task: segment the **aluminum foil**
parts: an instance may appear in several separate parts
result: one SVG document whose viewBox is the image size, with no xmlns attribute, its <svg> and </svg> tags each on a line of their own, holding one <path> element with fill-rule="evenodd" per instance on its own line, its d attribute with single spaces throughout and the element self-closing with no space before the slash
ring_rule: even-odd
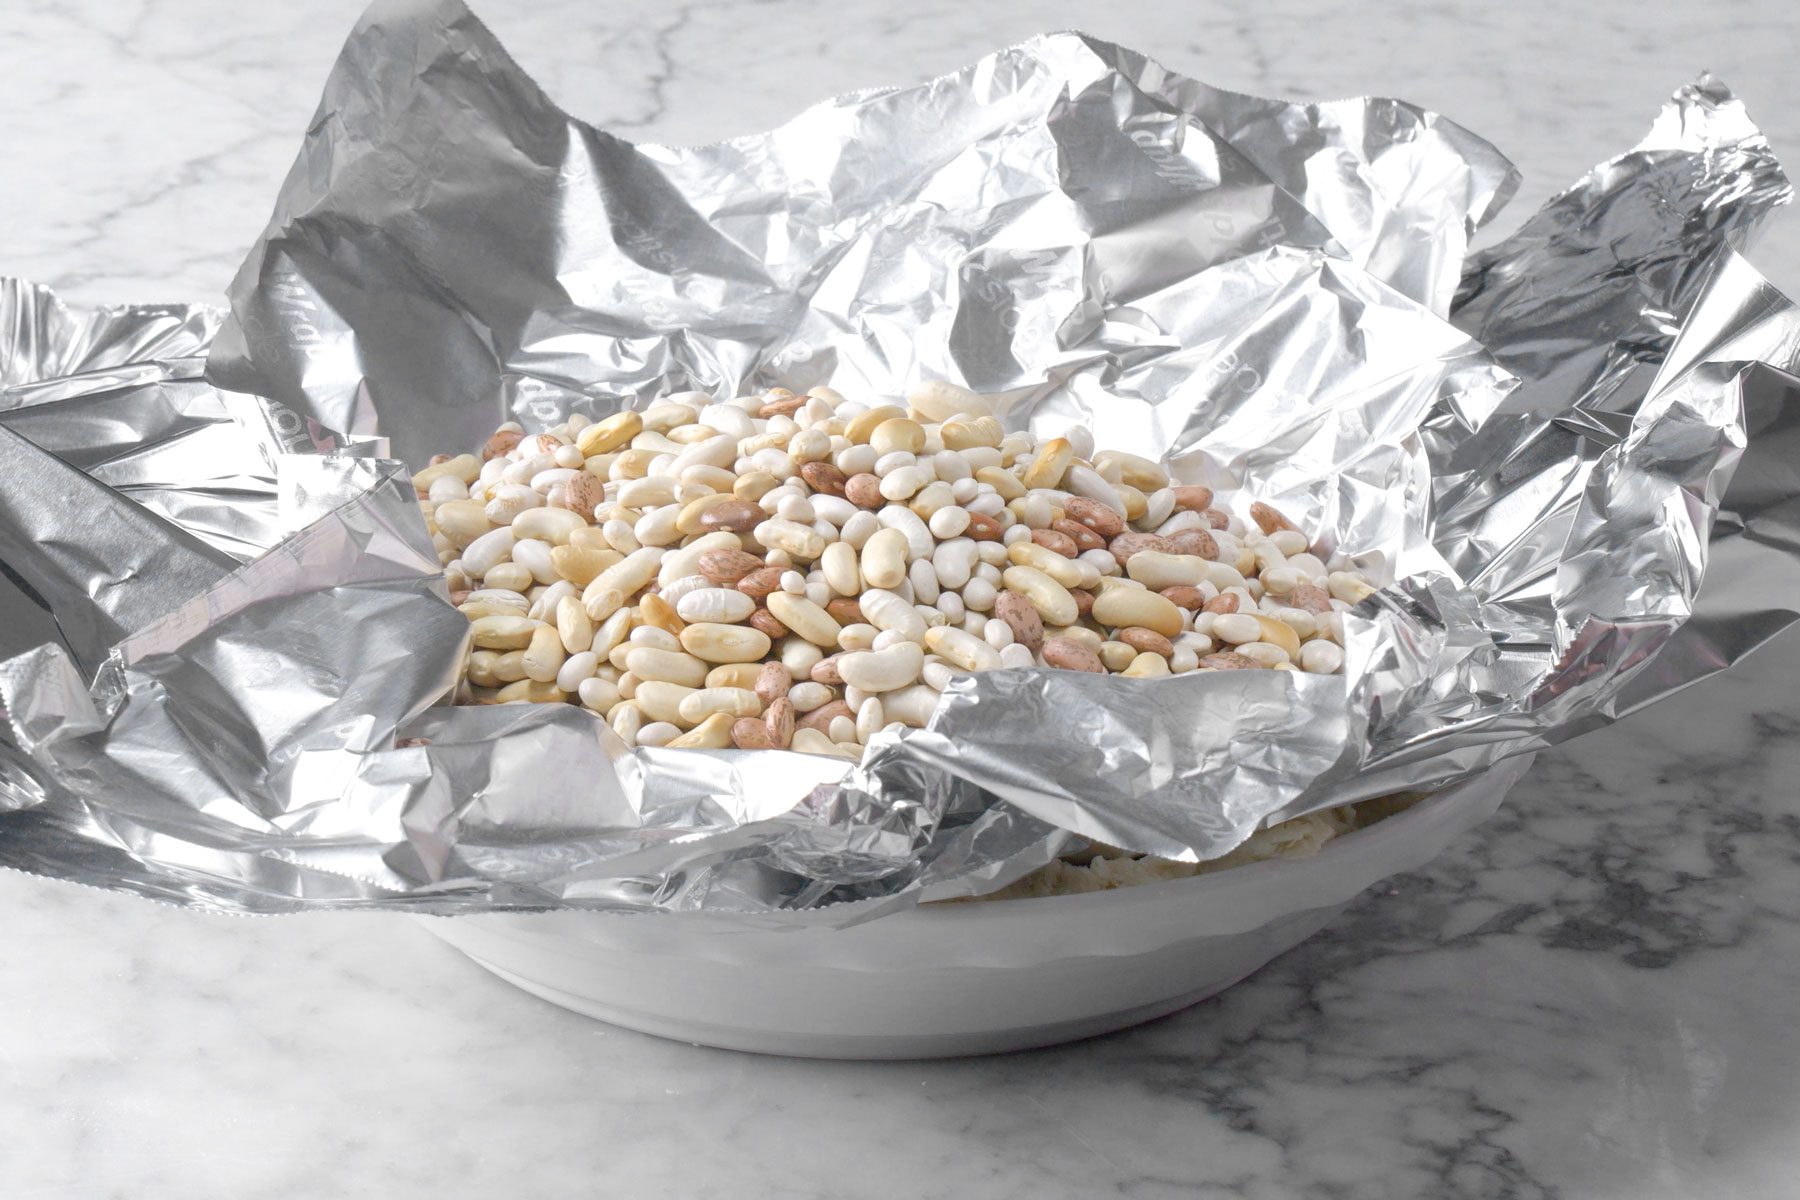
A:
<svg viewBox="0 0 1800 1200">
<path fill-rule="evenodd" d="M 1442 784 L 1603 723 L 1730 664 L 1796 618 L 1795 438 L 1800 317 L 1729 248 L 1789 191 L 1765 144 L 1723 85 L 1706 78 L 1676 94 L 1644 144 L 1587 176 L 1494 250 L 1466 260 L 1469 238 L 1514 189 L 1514 172 L 1492 147 L 1440 117 L 1389 99 L 1298 105 L 1222 93 L 1080 34 L 1041 37 L 920 87 L 860 93 L 824 103 L 772 133 L 694 149 L 630 145 L 558 110 L 460 4 L 378 4 L 352 34 L 198 379 L 204 316 L 63 313 L 37 288 L 0 356 L 0 453 L 33 484 L 0 504 L 0 556 L 31 597 L 55 609 L 63 637 L 0 663 L 0 864 L 234 912 L 363 907 L 455 913 L 517 907 L 732 913 L 763 922 L 827 905 L 841 922 L 1004 885 L 1084 837 L 1192 861 L 1225 853 L 1263 823 L 1365 795 Z M 576 706 L 448 707 L 467 637 L 417 516 L 403 463 L 476 444 L 508 414 L 534 427 L 638 404 L 666 389 L 831 385 L 884 398 L 939 377 L 989 393 L 1015 428 L 1091 427 L 1097 443 L 1158 458 L 1234 503 L 1267 498 L 1388 586 L 1351 614 L 1343 676 L 1240 671 L 1144 682 L 1028 669 L 960 678 L 925 729 L 879 735 L 858 766 L 793 754 L 632 750 Z"/>
</svg>

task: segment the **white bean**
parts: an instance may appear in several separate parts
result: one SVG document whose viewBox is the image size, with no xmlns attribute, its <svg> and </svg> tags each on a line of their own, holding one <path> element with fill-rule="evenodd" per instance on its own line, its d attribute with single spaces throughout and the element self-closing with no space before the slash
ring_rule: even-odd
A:
<svg viewBox="0 0 1800 1200">
<path fill-rule="evenodd" d="M 929 531 L 938 539 L 945 540 L 959 537 L 970 525 L 970 513 L 958 504 L 950 504 L 933 512 L 928 522 Z"/>
<path fill-rule="evenodd" d="M 977 543 L 969 539 L 957 538 L 937 545 L 930 558 L 940 588 L 956 590 L 963 588 L 970 578 L 978 557 Z"/>
<path fill-rule="evenodd" d="M 550 584 L 560 579 L 555 569 L 551 552 L 553 548 L 549 543 L 530 538 L 516 540 L 512 547 L 512 560 L 527 569 L 536 581 L 543 584 Z M 464 558 L 466 563 L 468 557 L 465 551 Z"/>
<path fill-rule="evenodd" d="M 832 700 L 832 689 L 827 685 L 811 681 L 794 684 L 789 690 L 787 697 L 798 712 L 804 713 L 811 712 Z"/>
<path fill-rule="evenodd" d="M 492 530 L 476 538 L 465 547 L 460 556 L 466 572 L 475 577 L 480 577 L 509 558 L 517 537 L 509 526 Z"/>
<path fill-rule="evenodd" d="M 868 650 L 847 654 L 837 661 L 838 669 L 846 684 L 870 693 L 881 693 L 911 685 L 917 680 L 923 665 L 923 650 L 916 642 L 903 641 L 881 650 Z"/>
<path fill-rule="evenodd" d="M 889 506 L 879 511 L 876 519 L 885 527 L 899 530 L 907 539 L 909 558 L 930 557 L 936 543 L 924 521 L 909 509 L 901 506 Z"/>
<path fill-rule="evenodd" d="M 897 632 L 908 639 L 917 641 L 924 638 L 926 631 L 925 623 L 913 606 L 894 592 L 872 588 L 860 593 L 859 607 L 866 619 L 881 630 Z"/>
<path fill-rule="evenodd" d="M 1311 640 L 1302 645 L 1299 657 L 1299 665 L 1305 672 L 1321 674 L 1332 674 L 1340 670 L 1343 664 L 1344 658 L 1342 649 L 1332 641 L 1324 640 Z"/>
<path fill-rule="evenodd" d="M 688 591 L 675 602 L 676 612 L 684 621 L 710 623 L 733 623 L 745 620 L 755 611 L 756 603 L 751 597 L 734 588 L 704 587 Z"/>
<path fill-rule="evenodd" d="M 557 688 L 566 693 L 577 693 L 584 682 L 592 678 L 600 660 L 591 650 L 585 650 L 570 656 L 565 660 L 556 677 Z"/>
</svg>

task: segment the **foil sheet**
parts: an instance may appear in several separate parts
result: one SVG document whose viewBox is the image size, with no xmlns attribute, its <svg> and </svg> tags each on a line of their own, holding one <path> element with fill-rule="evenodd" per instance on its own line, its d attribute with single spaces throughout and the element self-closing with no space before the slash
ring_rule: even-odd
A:
<svg viewBox="0 0 1800 1200">
<path fill-rule="evenodd" d="M 828 905 L 841 923 L 1004 885 L 1084 837 L 1191 861 L 1227 852 L 1263 823 L 1364 796 L 1443 784 L 1604 723 L 1728 665 L 1795 620 L 1799 315 L 1732 250 L 1789 188 L 1743 108 L 1710 77 L 1677 92 L 1642 146 L 1599 167 L 1489 253 L 1466 252 L 1517 182 L 1495 149 L 1441 117 L 1389 99 L 1300 105 L 1223 93 L 1080 34 L 1041 37 L 921 86 L 828 100 L 775 132 L 694 149 L 631 145 L 563 114 L 460 4 L 379 3 L 354 30 L 198 376 L 211 319 L 192 309 L 74 315 L 25 285 L 0 350 L 0 453 L 33 483 L 0 506 L 0 553 L 27 599 L 55 609 L 63 637 L 0 662 L 0 864 L 232 912 L 387 907 L 444 913 L 543 907 L 736 914 L 761 922 Z M 1350 615 L 1343 676 L 1240 671 L 1146 682 L 1030 669 L 959 678 L 925 729 L 879 735 L 857 766 L 782 752 L 632 750 L 575 706 L 448 707 L 467 637 L 417 516 L 404 464 L 474 445 L 509 414 L 532 427 L 642 403 L 662 390 L 816 385 L 886 398 L 938 377 L 993 395 L 1011 425 L 1053 434 L 1076 423 L 1236 502 L 1269 499 L 1387 586 Z"/>
</svg>

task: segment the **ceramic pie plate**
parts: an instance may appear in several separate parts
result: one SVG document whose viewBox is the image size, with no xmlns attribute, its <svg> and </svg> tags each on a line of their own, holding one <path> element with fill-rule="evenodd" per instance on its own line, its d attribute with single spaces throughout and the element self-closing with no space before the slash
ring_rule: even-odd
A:
<svg viewBox="0 0 1800 1200">
<path fill-rule="evenodd" d="M 762 1053 L 841 1059 L 901 1059 L 970 1055 L 1039 1047 L 1114 1031 L 1186 1008 L 1229 987 L 1320 930 L 1358 894 L 1391 875 L 1418 868 L 1492 814 L 1532 760 L 1517 757 L 1381 822 L 1336 838 L 1313 857 L 1258 862 L 1205 875 L 1084 894 L 988 902 L 926 905 L 843 929 L 807 926 L 765 930 L 700 915 L 625 915 L 572 911 L 421 919 L 426 928 L 496 975 L 537 997 L 617 1026 L 692 1043 Z"/>
</svg>

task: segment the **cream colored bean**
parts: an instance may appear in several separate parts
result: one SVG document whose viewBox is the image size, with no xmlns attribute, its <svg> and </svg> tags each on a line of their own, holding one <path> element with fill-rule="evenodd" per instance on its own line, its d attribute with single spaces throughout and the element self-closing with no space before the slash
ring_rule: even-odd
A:
<svg viewBox="0 0 1800 1200">
<path fill-rule="evenodd" d="M 1290 663 L 1290 657 L 1285 649 L 1269 642 L 1255 641 L 1234 645 L 1234 651 L 1241 654 L 1266 667 L 1273 667 Z"/>
<path fill-rule="evenodd" d="M 717 586 L 703 575 L 696 573 L 677 578 L 666 584 L 659 584 L 658 593 L 665 602 L 677 609 L 679 616 L 679 603 L 686 596 L 698 591 L 712 589 Z"/>
<path fill-rule="evenodd" d="M 753 691 L 731 687 L 709 687 L 694 692 L 683 698 L 678 705 L 678 714 L 690 725 L 698 724 L 713 715 L 723 713 L 735 718 L 761 715 L 762 703 Z"/>
<path fill-rule="evenodd" d="M 1090 580 L 1091 566 L 1084 570 L 1084 565 L 1067 558 L 1033 542 L 1027 540 L 1017 542 L 1008 547 L 1008 560 L 1014 564 L 1032 568 L 1046 575 L 1065 588 L 1084 586 L 1084 581 Z"/>
<path fill-rule="evenodd" d="M 948 626 L 929 629 L 926 634 L 926 644 L 932 651 L 958 667 L 972 671 L 984 671 L 998 668 L 1000 664 L 999 652 L 980 637 L 966 631 Z"/>
<path fill-rule="evenodd" d="M 931 481 L 908 500 L 908 507 L 929 526 L 930 519 L 939 511 L 954 504 L 954 493 L 950 484 L 942 481 Z"/>
<path fill-rule="evenodd" d="M 831 687 L 817 682 L 807 681 L 794 684 L 787 693 L 787 697 L 793 704 L 796 710 L 802 713 L 810 712 L 831 701 L 834 697 Z"/>
<path fill-rule="evenodd" d="M 976 542 L 965 538 L 958 538 L 938 544 L 931 554 L 930 560 L 940 586 L 953 590 L 962 588 L 969 580 L 980 558 Z"/>
<path fill-rule="evenodd" d="M 862 613 L 873 625 L 882 630 L 895 632 L 909 640 L 920 641 L 926 633 L 926 622 L 914 606 L 892 592 L 881 589 L 869 589 L 861 594 L 858 601 Z"/>
<path fill-rule="evenodd" d="M 591 620 L 598 622 L 607 620 L 624 607 L 625 595 L 617 589 L 594 589 L 591 583 L 580 595 L 584 610 Z"/>
<path fill-rule="evenodd" d="M 522 538 L 516 541 L 512 548 L 513 561 L 527 569 L 538 584 L 549 584 L 555 582 L 561 577 L 556 573 L 551 544 L 537 539 Z"/>
<path fill-rule="evenodd" d="M 928 518 L 928 528 L 935 538 L 946 540 L 958 537 L 966 531 L 971 522 L 969 511 L 958 504 L 953 503 L 937 509 Z"/>
<path fill-rule="evenodd" d="M 1206 562 L 1206 579 L 1221 591 L 1234 587 L 1242 588 L 1246 582 L 1244 576 L 1232 565 L 1223 561 L 1202 560 Z"/>
<path fill-rule="evenodd" d="M 674 477 L 658 475 L 624 482 L 618 489 L 617 503 L 626 507 L 645 511 L 674 503 L 679 482 Z"/>
<path fill-rule="evenodd" d="M 803 597 L 783 591 L 770 594 L 765 601 L 772 615 L 794 633 L 819 647 L 835 647 L 841 632 L 841 625 L 820 606 Z"/>
<path fill-rule="evenodd" d="M 566 693 L 576 693 L 581 683 L 592 677 L 598 666 L 598 657 L 590 650 L 584 649 L 577 653 L 570 654 L 559 669 L 556 678 L 557 688 Z"/>
<path fill-rule="evenodd" d="M 560 465 L 536 473 L 527 483 L 530 488 L 541 495 L 548 493 L 553 488 L 567 484 L 569 480 L 579 474 L 578 470 Z"/>
<path fill-rule="evenodd" d="M 616 734 L 629 745 L 636 745 L 636 738 L 644 723 L 644 714 L 634 701 L 627 699 L 619 702 L 608 710 L 608 720 Z"/>
<path fill-rule="evenodd" d="M 871 696 L 856 708 L 855 730 L 857 743 L 867 744 L 886 723 L 885 711 L 879 697 Z"/>
<path fill-rule="evenodd" d="M 915 642 L 903 641 L 881 650 L 868 650 L 845 654 L 836 664 L 845 683 L 866 693 L 881 693 L 912 685 L 917 681 L 923 666 L 923 650 Z"/>
<path fill-rule="evenodd" d="M 1043 572 L 1033 567 L 1017 565 L 1007 568 L 1003 575 L 1004 586 L 1025 596 L 1039 612 L 1046 624 L 1053 626 L 1069 626 L 1076 621 L 1079 610 L 1074 598 L 1067 589 Z M 969 593 L 975 584 L 973 580 L 963 591 L 964 601 L 984 612 L 991 608 L 993 588 L 987 584 L 986 607 L 974 605 Z"/>
<path fill-rule="evenodd" d="M 1359 576 L 1346 572 L 1331 572 L 1328 578 L 1327 588 L 1332 598 L 1354 605 L 1375 592 L 1375 588 Z"/>
<path fill-rule="evenodd" d="M 1171 516 L 1175 509 L 1175 495 L 1172 489 L 1164 487 L 1153 490 L 1148 494 L 1145 513 L 1133 523 L 1140 529 L 1156 529 Z"/>
<path fill-rule="evenodd" d="M 619 647 L 625 644 L 634 618 L 633 610 L 620 608 L 602 621 L 597 629 L 591 648 L 603 661 L 610 661 L 611 654 Z"/>
<path fill-rule="evenodd" d="M 1268 539 L 1285 558 L 1307 551 L 1310 543 L 1306 535 L 1298 530 L 1290 529 L 1279 529 L 1268 535 Z"/>
<path fill-rule="evenodd" d="M 524 616 L 499 615 L 482 617 L 470 622 L 471 641 L 474 648 L 504 650 L 523 649 L 531 643 L 535 631 L 543 626 Z"/>
<path fill-rule="evenodd" d="M 472 576 L 485 578 L 487 573 L 509 559 L 516 537 L 510 527 L 494 529 L 478 537 L 464 547 L 460 556 L 466 572 Z"/>
<path fill-rule="evenodd" d="M 1106 641 L 1101 643 L 1098 653 L 1103 664 L 1107 671 L 1116 673 L 1124 671 L 1135 659 L 1139 652 L 1133 647 L 1120 641 Z"/>
<path fill-rule="evenodd" d="M 1285 564 L 1264 568 L 1260 574 L 1261 582 L 1266 592 L 1275 596 L 1284 596 L 1291 592 L 1300 582 L 1300 574 Z"/>
<path fill-rule="evenodd" d="M 521 660 L 528 678 L 534 681 L 546 683 L 554 681 L 566 657 L 566 653 L 556 630 L 550 626 L 540 624 L 535 628 Z"/>
<path fill-rule="evenodd" d="M 779 656 L 781 662 L 794 678 L 805 678 L 813 666 L 824 657 L 824 651 L 819 647 L 798 636 L 791 636 L 782 639 Z"/>
<path fill-rule="evenodd" d="M 757 525 L 753 533 L 756 542 L 770 549 L 781 550 L 798 560 L 809 561 L 817 559 L 824 551 L 827 544 L 825 537 L 812 527 L 787 519 L 775 518 Z"/>
<path fill-rule="evenodd" d="M 1003 669 L 1014 669 L 1035 666 L 1035 657 L 1029 648 L 1021 644 L 1015 643 L 1000 649 L 1000 664 Z"/>
<path fill-rule="evenodd" d="M 879 632 L 873 625 L 862 623 L 853 623 L 842 627 L 838 641 L 839 647 L 847 651 L 866 651 L 872 649 Z"/>
<path fill-rule="evenodd" d="M 624 597 L 634 596 L 656 577 L 665 552 L 661 548 L 646 546 L 627 555 L 623 560 L 604 570 L 589 583 L 582 593 L 583 602 L 590 604 L 590 616 L 594 616 L 591 603 L 604 592 L 613 591 Z"/>
<path fill-rule="evenodd" d="M 471 591 L 463 607 L 479 603 L 497 606 L 524 615 L 529 604 L 524 596 L 514 591 L 495 588 L 483 588 Z"/>
<path fill-rule="evenodd" d="M 558 600 L 555 612 L 556 630 L 567 653 L 574 654 L 590 650 L 594 639 L 595 629 L 594 623 L 587 613 L 580 598 L 569 594 Z"/>
<path fill-rule="evenodd" d="M 1145 550 L 1131 555 L 1126 564 L 1126 575 L 1154 590 L 1177 586 L 1195 586 L 1209 578 L 1210 561 L 1197 556 L 1181 555 Z"/>
<path fill-rule="evenodd" d="M 689 445 L 676 457 L 671 473 L 679 475 L 685 468 L 698 465 L 721 467 L 730 467 L 738 458 L 738 440 L 728 435 L 720 434 Z"/>
<path fill-rule="evenodd" d="M 451 500 L 466 499 L 470 497 L 470 484 L 452 475 L 442 475 L 431 482 L 427 490 L 426 499 L 435 504 Z"/>
<path fill-rule="evenodd" d="M 729 749 L 733 744 L 730 734 L 730 727 L 735 718 L 727 714 L 721 713 L 709 717 L 668 744 L 671 749 Z"/>
<path fill-rule="evenodd" d="M 693 623 L 732 624 L 746 620 L 757 607 L 752 598 L 734 588 L 703 587 L 685 592 L 675 603 L 677 613 L 683 620 Z M 669 599 L 665 588 L 664 599 Z"/>
<path fill-rule="evenodd" d="M 1138 588 L 1112 587 L 1100 592 L 1093 605 L 1092 616 L 1098 623 L 1118 629 L 1140 627 L 1151 629 L 1166 637 L 1172 637 L 1183 631 L 1182 610 L 1169 600 L 1155 592 Z"/>
<path fill-rule="evenodd" d="M 1116 489 L 1094 470 L 1075 463 L 1069 469 L 1063 479 L 1063 486 L 1070 492 L 1105 505 L 1123 516 L 1130 516 L 1127 502 L 1120 488 Z"/>
<path fill-rule="evenodd" d="M 678 653 L 682 649 L 679 639 L 676 634 L 658 626 L 639 623 L 634 627 L 627 641 L 633 646 L 645 646 Z M 646 615 L 641 604 L 637 611 L 637 618 L 641 623 L 644 619 Z"/>
<path fill-rule="evenodd" d="M 795 730 L 790 748 L 797 752 L 829 756 L 844 759 L 858 757 L 853 747 L 841 746 L 831 740 L 828 734 L 815 729 L 806 728 Z"/>
<path fill-rule="evenodd" d="M 412 476 L 415 489 L 422 494 L 428 494 L 430 488 L 437 479 L 444 476 L 452 476 L 467 484 L 472 484 L 479 478 L 482 466 L 481 461 L 472 454 L 463 454 L 436 465 L 423 468 Z"/>
<path fill-rule="evenodd" d="M 878 522 L 884 527 L 899 530 L 907 539 L 907 558 L 912 559 L 928 557 L 933 553 L 935 542 L 925 522 L 916 514 L 904 506 L 890 505 L 876 513 Z"/>
<path fill-rule="evenodd" d="M 1136 655 L 1121 673 L 1126 676 L 1136 678 L 1151 678 L 1165 676 L 1171 673 L 1169 663 L 1159 654 L 1151 652 L 1144 652 Z"/>
<path fill-rule="evenodd" d="M 939 701 L 939 692 L 921 683 L 912 686 L 881 694 L 886 720 L 915 728 L 923 728 L 928 722 Z"/>
<path fill-rule="evenodd" d="M 1289 557 L 1287 565 L 1307 580 L 1315 583 L 1325 580 L 1329 573 L 1325 563 L 1312 553 L 1300 553 Z"/>
<path fill-rule="evenodd" d="M 966 609 L 981 613 L 985 613 L 991 610 L 997 598 L 997 590 L 993 584 L 984 579 L 972 579 L 962 587 L 960 595 Z M 1054 582 L 1040 572 L 1034 572 L 1038 577 L 1043 579 L 1051 588 L 1060 588 Z M 1061 595 L 1067 596 L 1070 605 L 1075 604 L 1073 599 L 1064 588 Z M 1011 568 L 1019 571 L 1032 570 L 1029 568 Z"/>
<path fill-rule="evenodd" d="M 620 701 L 616 686 L 610 682 L 594 676 L 580 680 L 576 687 L 576 694 L 581 704 L 592 711 L 604 714 Z"/>
<path fill-rule="evenodd" d="M 859 557 L 856 548 L 840 540 L 826 546 L 820 560 L 820 567 L 826 582 L 837 596 L 856 596 L 863 590 L 859 566 Z"/>
<path fill-rule="evenodd" d="M 886 499 L 893 502 L 904 502 L 931 481 L 927 470 L 914 465 L 899 466 L 882 477 L 879 487 L 880 494 Z"/>
<path fill-rule="evenodd" d="M 632 523 L 620 518 L 613 517 L 606 520 L 601 527 L 602 534 L 609 546 L 620 553 L 628 555 L 642 547 L 632 531 Z"/>
<path fill-rule="evenodd" d="M 741 663 L 758 661 L 768 653 L 772 643 L 768 634 L 749 626 L 714 623 L 689 624 L 680 634 L 681 645 L 691 654 L 710 663 Z"/>
<path fill-rule="evenodd" d="M 632 699 L 645 716 L 652 720 L 666 721 L 675 724 L 683 724 L 679 710 L 681 702 L 697 688 L 667 681 L 643 679 L 637 685 Z"/>
<path fill-rule="evenodd" d="M 810 526 L 816 517 L 815 511 L 810 499 L 796 491 L 782 497 L 778 502 L 775 509 L 775 515 L 784 520 Z"/>
<path fill-rule="evenodd" d="M 1341 670 L 1344 660 L 1343 650 L 1333 642 L 1321 639 L 1308 642 L 1301 647 L 1298 661 L 1301 669 L 1309 673 L 1324 674 L 1333 674 Z"/>
<path fill-rule="evenodd" d="M 1219 640 L 1236 645 L 1260 640 L 1262 633 L 1262 626 L 1255 616 L 1241 613 L 1219 614 L 1212 624 L 1212 636 Z"/>
<path fill-rule="evenodd" d="M 444 535 L 455 547 L 466 547 L 491 529 L 493 524 L 481 501 L 470 499 L 454 499 L 437 505 L 432 515 L 438 532 Z"/>
<path fill-rule="evenodd" d="M 536 539 L 551 545 L 565 545 L 577 530 L 587 528 L 587 523 L 579 514 L 567 509 L 547 508 L 532 508 L 519 513 L 514 519 L 511 526 L 516 537 L 523 539 Z"/>
<path fill-rule="evenodd" d="M 964 416 L 977 418 L 993 416 L 993 406 L 986 397 L 945 381 L 934 381 L 919 384 L 907 393 L 907 404 L 927 420 L 944 423 L 954 417 Z"/>
<path fill-rule="evenodd" d="M 677 684 L 690 689 L 702 687 L 707 673 L 707 664 L 688 653 L 646 645 L 630 645 L 626 650 L 624 661 L 626 668 L 641 680 Z"/>
<path fill-rule="evenodd" d="M 527 615 L 549 624 L 555 624 L 557 608 L 563 598 L 577 594 L 574 585 L 565 580 L 560 579 L 550 585 L 533 589 L 534 597 Z"/>
<path fill-rule="evenodd" d="M 643 726 L 639 731 L 637 737 L 637 745 L 647 747 L 661 747 L 670 745 L 681 736 L 681 729 L 672 723 L 657 721 Z"/>
<path fill-rule="evenodd" d="M 740 548 L 740 542 L 736 534 L 721 531 L 702 535 L 683 546 L 665 550 L 657 569 L 656 575 L 659 588 L 665 588 L 679 579 L 698 573 L 700 560 L 703 555 L 713 550 L 736 550 Z"/>
<path fill-rule="evenodd" d="M 862 578 L 869 586 L 884 589 L 896 587 L 906 579 L 908 542 L 904 532 L 893 528 L 885 528 L 871 536 L 861 549 L 859 565 Z"/>
<path fill-rule="evenodd" d="M 678 526 L 681 509 L 680 505 L 672 503 L 652 510 L 640 518 L 633 526 L 633 535 L 639 543 L 645 546 L 666 547 L 678 542 L 681 536 Z"/>
<path fill-rule="evenodd" d="M 928 605 L 935 602 L 941 590 L 935 569 L 930 561 L 925 559 L 917 559 L 910 564 L 908 570 L 908 579 L 915 602 L 922 605 Z"/>
</svg>

